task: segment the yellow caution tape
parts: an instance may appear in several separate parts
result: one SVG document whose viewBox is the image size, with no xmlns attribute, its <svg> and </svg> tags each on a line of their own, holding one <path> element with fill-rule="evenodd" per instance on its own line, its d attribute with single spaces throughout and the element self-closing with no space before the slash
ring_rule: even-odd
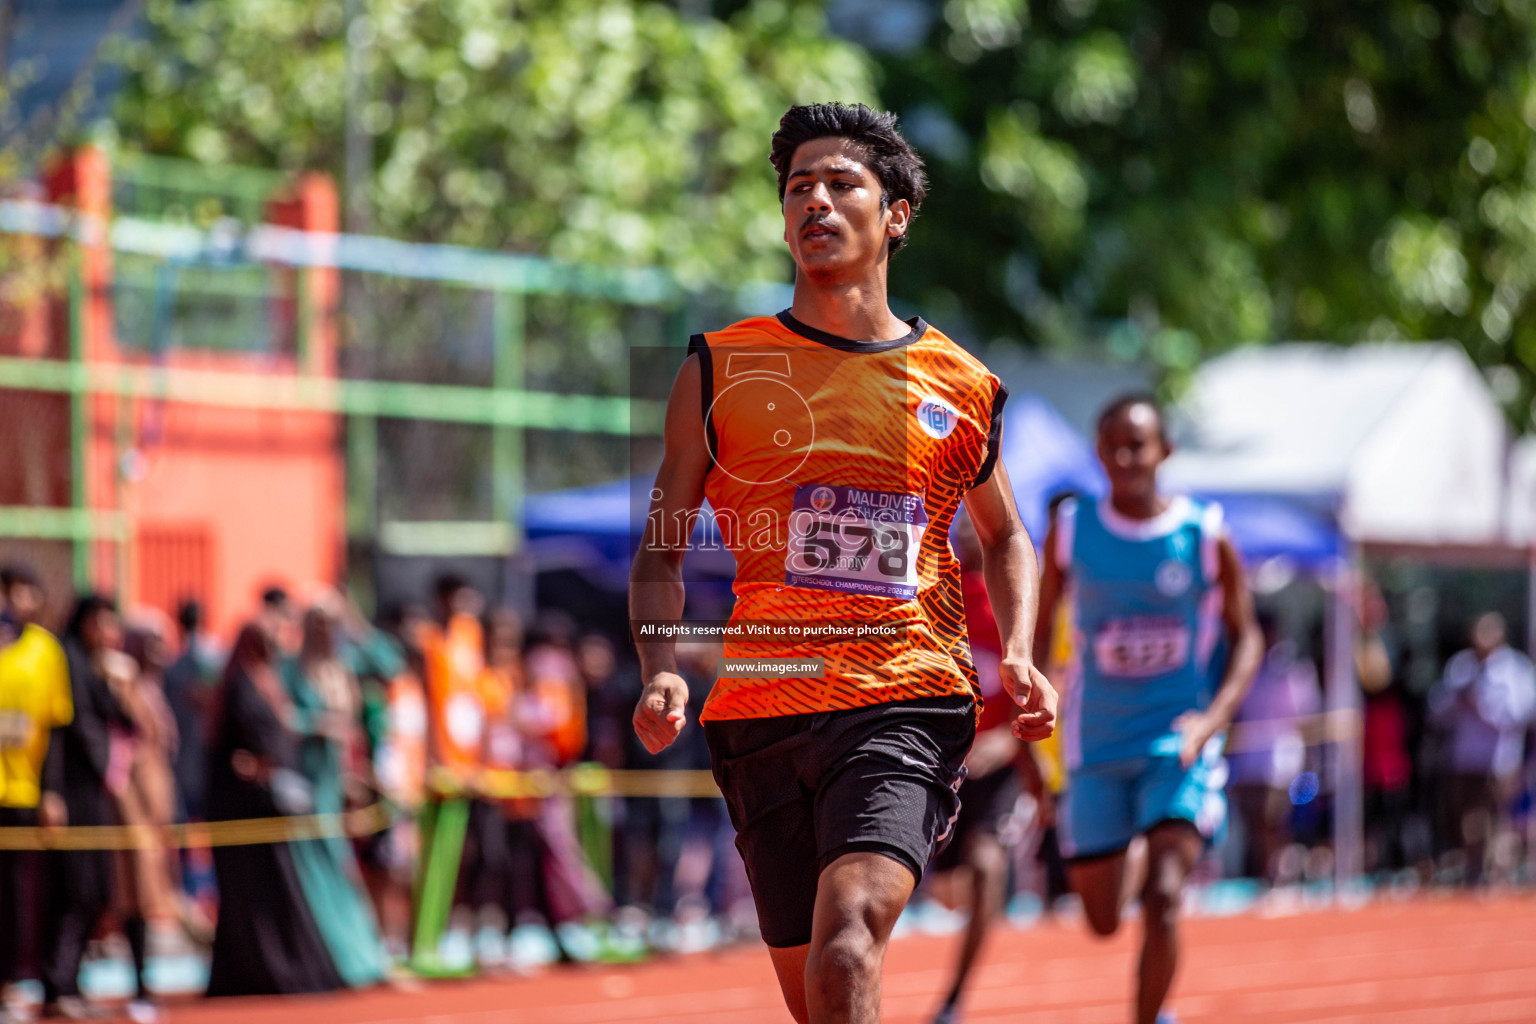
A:
<svg viewBox="0 0 1536 1024">
<path fill-rule="evenodd" d="M 163 827 L 135 825 L 0 828 L 0 850 L 120 850 L 248 845 L 326 838 L 356 838 L 376 833 L 389 826 L 392 815 L 384 803 L 377 803 L 354 812 L 181 824 Z M 721 795 L 711 772 L 703 770 L 614 770 L 588 762 L 565 770 L 487 771 L 469 783 L 446 770 L 435 769 L 427 779 L 433 795 L 440 797 L 474 796 L 486 799 L 542 799 L 557 796 L 687 798 L 714 798 Z M 1357 738 L 1362 732 L 1362 715 L 1355 709 L 1341 709 L 1286 721 L 1309 746 Z M 1226 748 L 1226 753 L 1267 751 L 1274 745 L 1273 722 L 1250 722 L 1233 725 Z"/>
<path fill-rule="evenodd" d="M 431 772 L 428 782 L 433 794 L 441 796 L 477 796 L 488 799 L 536 799 L 556 796 L 712 798 L 721 795 L 711 772 L 704 770 L 613 770 L 596 763 L 584 763 L 565 770 L 537 770 L 533 771 L 487 770 L 471 783 L 441 769 Z"/>
<path fill-rule="evenodd" d="M 166 826 L 130 825 L 0 828 L 0 850 L 123 850 L 252 845 L 312 839 L 360 837 L 376 833 L 390 825 L 390 813 L 381 802 L 346 814 L 325 814 L 189 823 Z"/>
<path fill-rule="evenodd" d="M 377 803 L 353 812 L 189 823 L 166 826 L 128 825 L 0 828 L 0 850 L 134 850 L 267 844 L 324 838 L 354 838 L 374 834 L 389 826 L 392 816 L 385 804 Z M 487 771 L 471 784 L 439 768 L 428 777 L 432 793 L 439 797 L 473 796 L 490 799 L 546 798 L 565 795 L 596 797 L 719 797 L 719 792 L 709 771 L 636 770 L 618 771 L 590 763 L 559 771 Z"/>
</svg>

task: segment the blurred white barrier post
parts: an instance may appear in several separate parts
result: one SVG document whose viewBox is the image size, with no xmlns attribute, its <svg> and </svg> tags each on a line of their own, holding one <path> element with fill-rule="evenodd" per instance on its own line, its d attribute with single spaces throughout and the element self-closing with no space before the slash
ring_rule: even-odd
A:
<svg viewBox="0 0 1536 1024">
<path fill-rule="evenodd" d="M 1333 783 L 1333 822 L 1336 892 L 1342 894 L 1344 887 L 1359 877 L 1363 867 L 1363 750 L 1360 723 L 1361 697 L 1356 679 L 1355 654 L 1359 624 L 1355 602 L 1361 574 L 1358 544 L 1347 542 L 1330 595 L 1327 631 L 1326 707 L 1333 720 L 1347 723 L 1346 727 L 1332 729 L 1328 758 L 1328 771 Z"/>
</svg>

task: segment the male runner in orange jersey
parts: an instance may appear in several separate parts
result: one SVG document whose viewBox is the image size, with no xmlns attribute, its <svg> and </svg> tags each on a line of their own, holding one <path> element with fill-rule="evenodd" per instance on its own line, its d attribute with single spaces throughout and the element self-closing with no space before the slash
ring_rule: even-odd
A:
<svg viewBox="0 0 1536 1024">
<path fill-rule="evenodd" d="M 725 796 L 786 1004 L 799 1024 L 876 1024 L 884 950 L 894 923 L 958 811 L 958 788 L 975 730 L 978 680 L 966 641 L 958 565 L 946 536 L 963 501 L 982 541 L 986 581 L 1004 646 L 999 672 L 1021 711 L 1012 728 L 1022 740 L 1040 739 L 1053 729 L 1056 697 L 1030 657 L 1037 591 L 1035 558 L 997 455 L 1004 387 L 985 367 L 919 318 L 900 321 L 887 306 L 887 269 L 926 193 L 921 161 L 895 129 L 895 117 L 862 107 L 820 104 L 790 109 L 772 140 L 787 241 L 797 269 L 792 308 L 694 338 L 668 401 L 664 455 L 631 581 L 631 616 L 645 683 L 633 722 L 648 750 L 659 752 L 683 730 L 688 691 L 663 628 L 682 619 L 685 597 L 681 566 L 692 519 L 706 496 L 737 563 L 736 602 L 726 637 L 726 666 L 702 712 L 715 775 Z M 798 665 L 764 666 L 761 659 L 786 659 Z"/>
</svg>

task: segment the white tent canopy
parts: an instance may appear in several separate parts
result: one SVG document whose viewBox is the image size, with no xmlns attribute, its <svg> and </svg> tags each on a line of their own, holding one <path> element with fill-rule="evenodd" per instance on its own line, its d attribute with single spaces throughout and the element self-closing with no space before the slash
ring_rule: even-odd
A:
<svg viewBox="0 0 1536 1024">
<path fill-rule="evenodd" d="M 1507 445 L 1503 415 L 1478 371 L 1458 346 L 1441 343 L 1366 344 L 1349 347 L 1294 343 L 1261 348 L 1244 348 L 1212 360 L 1199 369 L 1181 407 L 1180 447 L 1166 466 L 1166 481 L 1177 489 L 1204 493 L 1266 494 L 1306 501 L 1335 511 L 1346 535 L 1358 541 L 1421 544 L 1509 542 L 1504 483 Z"/>
<path fill-rule="evenodd" d="M 1512 542 L 1528 545 L 1529 572 L 1527 600 L 1528 604 L 1526 649 L 1527 653 L 1536 653 L 1536 436 L 1526 436 L 1515 443 L 1510 456 L 1510 476 L 1508 510 L 1508 527 Z"/>
<path fill-rule="evenodd" d="M 1508 448 L 1503 415 L 1478 371 L 1458 347 L 1441 343 L 1359 345 L 1348 347 L 1296 343 L 1238 350 L 1201 366 L 1181 407 L 1181 447 L 1167 463 L 1165 480 L 1175 488 L 1208 494 L 1264 497 L 1328 512 L 1353 542 L 1414 545 L 1510 545 L 1524 542 L 1511 536 L 1504 481 Z M 1360 870 L 1363 834 L 1360 735 L 1352 732 L 1330 744 L 1328 761 L 1335 786 L 1334 831 L 1337 876 L 1342 883 Z M 1346 586 L 1335 585 L 1328 615 L 1327 700 L 1329 711 L 1359 720 L 1361 695 L 1354 676 L 1356 616 Z M 1351 577 L 1346 555 L 1340 583 Z"/>
<path fill-rule="evenodd" d="M 1523 438 L 1514 445 L 1510 459 L 1510 480 L 1508 502 L 1508 529 L 1512 541 L 1536 546 L 1536 435 Z"/>
</svg>

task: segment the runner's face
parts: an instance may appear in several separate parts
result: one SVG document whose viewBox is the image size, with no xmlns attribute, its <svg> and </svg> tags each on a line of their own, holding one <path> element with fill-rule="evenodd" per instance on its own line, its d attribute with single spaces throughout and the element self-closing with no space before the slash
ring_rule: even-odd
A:
<svg viewBox="0 0 1536 1024">
<path fill-rule="evenodd" d="M 885 258 L 888 239 L 905 233 L 908 205 L 904 199 L 883 208 L 881 183 L 865 163 L 861 150 L 844 138 L 827 137 L 802 144 L 792 156 L 783 205 L 785 237 L 798 268 L 815 277 L 867 270 Z"/>
<path fill-rule="evenodd" d="M 1098 437 L 1098 454 L 1109 478 L 1112 492 L 1123 495 L 1143 495 L 1155 489 L 1156 470 L 1171 452 L 1163 437 L 1163 428 L 1158 412 L 1149 405 L 1137 404 L 1122 410 L 1103 424 Z"/>
</svg>

